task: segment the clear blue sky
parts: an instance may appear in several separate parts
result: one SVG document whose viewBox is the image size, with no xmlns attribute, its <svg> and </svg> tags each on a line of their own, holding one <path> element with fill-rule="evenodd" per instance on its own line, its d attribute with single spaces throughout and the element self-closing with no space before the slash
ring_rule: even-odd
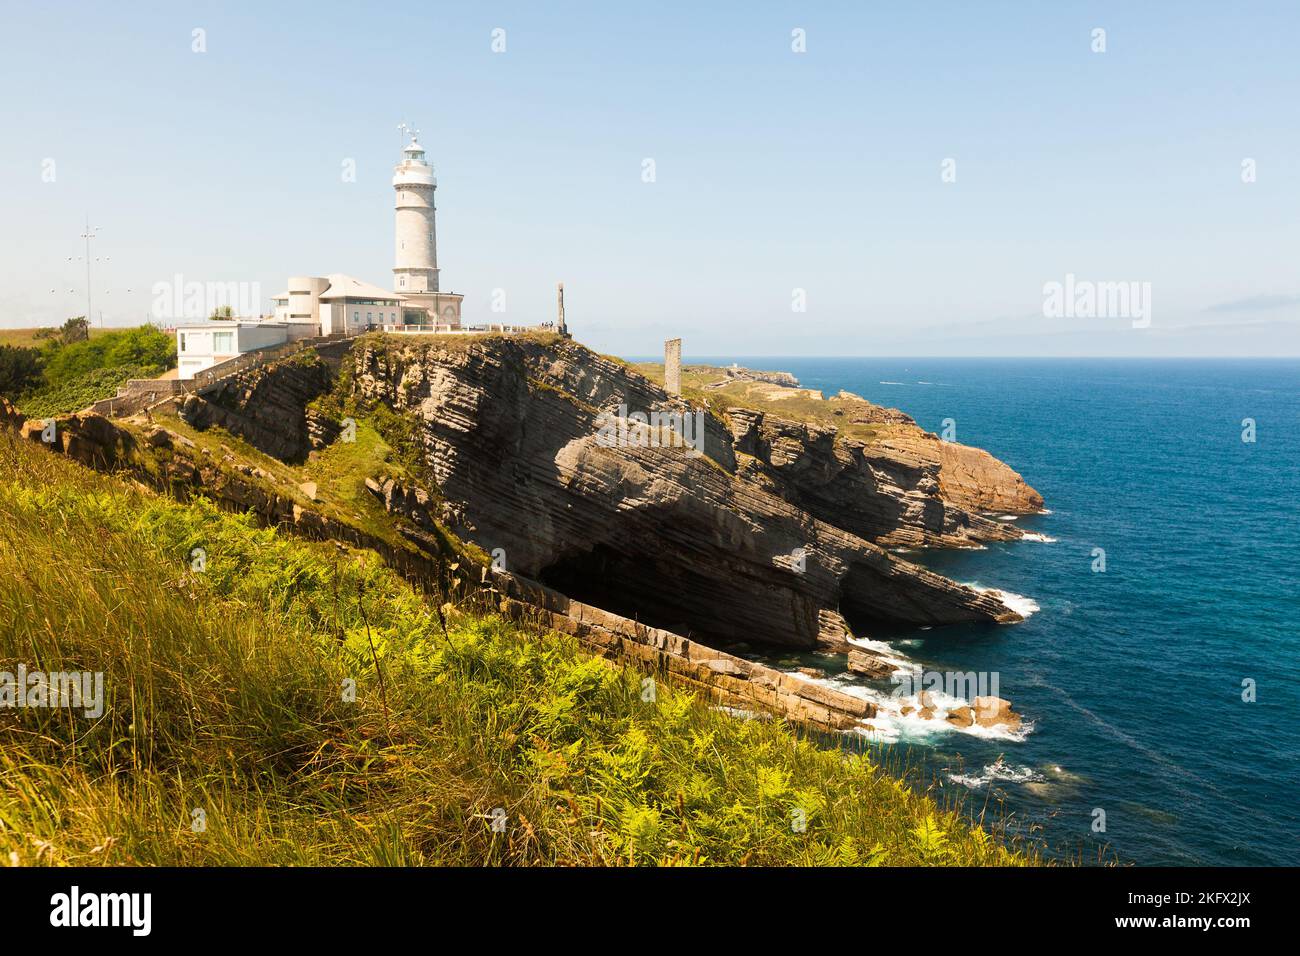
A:
<svg viewBox="0 0 1300 956">
<path fill-rule="evenodd" d="M 83 216 L 99 227 L 96 307 L 112 325 L 147 317 L 151 285 L 179 273 L 191 281 L 257 281 L 268 298 L 293 274 L 348 273 L 390 288 L 393 253 L 391 176 L 401 119 L 418 124 L 439 174 L 439 254 L 444 288 L 464 293 L 467 321 L 489 321 L 492 289 L 505 289 L 508 322 L 550 319 L 556 280 L 565 281 L 571 326 L 582 341 L 605 352 L 651 355 L 666 337 L 682 334 L 689 354 L 1300 355 L 1300 3 L 989 3 L 428 3 L 2 3 L 0 229 L 0 326 L 47 324 L 84 311 Z M 1043 285 L 1070 273 L 1087 280 L 1151 282 L 1152 327 L 1134 330 L 1128 320 L 1043 318 Z M 807 53 L 791 52 L 792 29 L 806 29 Z M 1257 182 L 1242 183 L 1242 159 L 1256 160 Z M 193 29 L 205 29 L 207 53 L 191 52 Z M 492 53 L 492 29 L 506 30 L 506 53 Z M 807 312 L 791 311 L 793 289 L 806 289 Z M 956 183 L 941 181 L 941 162 L 956 159 Z M 657 182 L 642 182 L 642 159 L 655 159 Z M 1106 29 L 1106 53 L 1091 52 L 1095 27 Z M 357 182 L 342 182 L 342 162 L 355 159 Z M 55 160 L 56 182 L 41 182 L 44 160 Z"/>
</svg>

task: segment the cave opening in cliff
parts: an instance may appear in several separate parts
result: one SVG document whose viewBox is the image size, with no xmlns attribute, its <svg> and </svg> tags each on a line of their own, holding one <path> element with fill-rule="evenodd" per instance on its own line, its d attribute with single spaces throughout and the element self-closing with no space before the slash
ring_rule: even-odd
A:
<svg viewBox="0 0 1300 956">
<path fill-rule="evenodd" d="M 701 630 L 708 631 L 707 622 L 688 620 L 675 596 L 681 592 L 680 583 L 653 561 L 628 555 L 601 543 L 587 551 L 566 555 L 545 568 L 538 575 L 539 581 L 573 599 L 650 626 L 680 634 L 701 636 Z"/>
<path fill-rule="evenodd" d="M 842 582 L 839 609 L 853 633 L 860 635 L 884 636 L 902 634 L 922 625 L 937 623 L 932 611 L 921 601 L 896 584 L 888 575 L 869 565 L 862 563 L 853 563 Z"/>
</svg>

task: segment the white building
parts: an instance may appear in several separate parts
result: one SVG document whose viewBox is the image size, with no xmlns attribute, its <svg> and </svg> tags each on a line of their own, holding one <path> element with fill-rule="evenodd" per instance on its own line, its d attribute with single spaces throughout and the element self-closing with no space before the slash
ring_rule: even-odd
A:
<svg viewBox="0 0 1300 956">
<path fill-rule="evenodd" d="M 437 183 L 432 166 L 427 162 L 423 148 L 414 137 L 403 151 L 403 160 L 395 166 L 392 184 L 396 192 L 394 291 L 403 299 L 403 325 L 460 327 L 462 295 L 440 292 L 437 260 L 435 195 Z"/>
<path fill-rule="evenodd" d="M 279 322 L 309 324 L 313 335 L 351 335 L 371 329 L 402 325 L 403 297 L 348 275 L 336 273 L 326 277 L 294 277 L 289 280 L 289 289 L 273 298 L 275 320 Z"/>
<path fill-rule="evenodd" d="M 460 329 L 462 294 L 440 291 L 436 241 L 435 203 L 436 179 L 422 147 L 413 136 L 394 172 L 396 238 L 395 242 L 394 291 L 387 291 L 341 272 L 322 277 L 306 276 L 290 277 L 288 289 L 273 298 L 274 320 L 291 324 L 302 323 L 318 330 L 312 334 L 353 334 L 378 327 L 392 331 L 448 331 Z"/>
<path fill-rule="evenodd" d="M 179 325 L 176 329 L 178 353 L 178 377 L 183 379 L 239 355 L 305 338 L 351 335 L 374 329 L 405 333 L 475 331 L 513 331 L 520 327 L 501 325 L 464 328 L 461 321 L 462 294 L 440 291 L 437 258 L 435 194 L 438 182 L 421 146 L 413 135 L 394 171 L 395 209 L 395 240 L 394 291 L 388 291 L 346 274 L 290 277 L 287 290 L 273 298 L 273 320 L 208 320 Z M 564 331 L 561 305 L 560 332 Z"/>
<path fill-rule="evenodd" d="M 289 326 L 282 322 L 231 320 L 208 320 L 178 325 L 176 329 L 177 341 L 178 379 L 192 379 L 197 373 L 242 354 L 282 344 L 289 340 Z"/>
</svg>

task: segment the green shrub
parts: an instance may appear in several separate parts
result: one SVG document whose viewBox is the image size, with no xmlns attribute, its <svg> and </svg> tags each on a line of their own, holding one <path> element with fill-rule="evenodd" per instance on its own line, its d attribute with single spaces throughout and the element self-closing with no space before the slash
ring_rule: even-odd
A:
<svg viewBox="0 0 1300 956">
<path fill-rule="evenodd" d="M 0 396 L 6 397 L 12 400 L 36 385 L 41 379 L 40 353 L 38 349 L 0 345 Z"/>
<path fill-rule="evenodd" d="M 102 399 L 113 397 L 124 383 L 130 379 L 155 377 L 161 370 L 156 366 L 123 366 L 97 369 L 65 381 L 61 385 L 41 387 L 20 398 L 16 403 L 25 414 L 32 417 L 43 417 L 71 413 L 81 410 Z"/>
<path fill-rule="evenodd" d="M 135 368 L 155 368 L 160 372 L 175 365 L 175 339 L 149 324 L 135 328 L 113 331 L 67 345 L 52 343 L 46 347 L 45 376 L 48 386 L 57 387 L 97 369 L 130 367 Z"/>
</svg>

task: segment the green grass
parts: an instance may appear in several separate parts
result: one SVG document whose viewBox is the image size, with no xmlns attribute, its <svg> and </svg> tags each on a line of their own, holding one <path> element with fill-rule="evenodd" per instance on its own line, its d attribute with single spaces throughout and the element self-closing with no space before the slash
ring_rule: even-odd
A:
<svg viewBox="0 0 1300 956">
<path fill-rule="evenodd" d="M 383 506 L 365 486 L 366 477 L 382 478 L 391 477 L 408 484 L 412 477 L 407 467 L 398 461 L 396 452 L 383 438 L 370 419 L 356 420 L 355 442 L 336 441 L 310 459 L 301 469 L 306 479 L 317 484 L 317 500 L 335 506 L 355 520 L 359 527 L 386 540 L 392 536 L 391 520 Z"/>
<path fill-rule="evenodd" d="M 199 431 L 166 407 L 154 412 L 153 422 L 192 441 L 198 453 L 190 452 L 191 459 L 228 470 L 238 465 L 250 465 L 262 472 L 262 477 L 239 475 L 241 481 L 254 483 L 268 493 L 282 496 L 403 549 L 414 549 L 396 529 L 395 520 L 364 487 L 365 477 L 406 477 L 411 474 L 407 465 L 379 435 L 372 418 L 357 418 L 357 445 L 337 441 L 301 465 L 289 464 L 260 451 L 245 440 L 216 425 Z M 153 477 L 161 474 L 163 464 L 173 453 L 162 449 L 152 451 L 142 446 L 141 464 Z M 129 421 L 117 423 L 142 438 L 147 429 Z M 314 501 L 300 486 L 308 481 L 318 484 Z M 234 464 L 226 463 L 227 454 L 234 456 Z"/>
<path fill-rule="evenodd" d="M 721 367 L 695 365 L 683 366 L 681 380 L 683 398 L 701 405 L 723 420 L 727 420 L 727 408 L 738 407 L 759 411 L 784 419 L 835 429 L 838 438 L 871 443 L 898 431 L 915 431 L 915 427 L 909 424 L 860 420 L 877 415 L 874 406 L 862 399 L 834 395 L 817 398 L 811 390 L 784 388 L 760 382 L 736 381 L 717 387 L 708 387 L 725 380 L 726 370 Z M 639 363 L 633 368 L 661 386 L 664 381 L 663 363 Z"/>
<path fill-rule="evenodd" d="M 641 674 L 592 657 L 569 639 L 448 606 L 448 630 L 440 622 L 441 595 L 423 595 L 368 553 L 288 538 L 200 501 L 185 506 L 89 470 L 0 433 L 0 669 L 104 671 L 107 709 L 98 721 L 64 709 L 0 710 L 0 860 L 23 865 L 463 864 L 468 865 L 741 864 L 1016 864 L 1032 862 L 885 773 L 866 755 L 822 749 L 780 721 L 739 721 L 661 682 L 655 703 L 641 700 Z M 203 571 L 191 568 L 193 548 L 207 551 Z M 491 828 L 497 807 L 507 816 L 504 833 Z M 195 810 L 203 810 L 206 829 L 194 831 Z M 790 825 L 798 812 L 808 821 L 803 832 Z"/>
</svg>

